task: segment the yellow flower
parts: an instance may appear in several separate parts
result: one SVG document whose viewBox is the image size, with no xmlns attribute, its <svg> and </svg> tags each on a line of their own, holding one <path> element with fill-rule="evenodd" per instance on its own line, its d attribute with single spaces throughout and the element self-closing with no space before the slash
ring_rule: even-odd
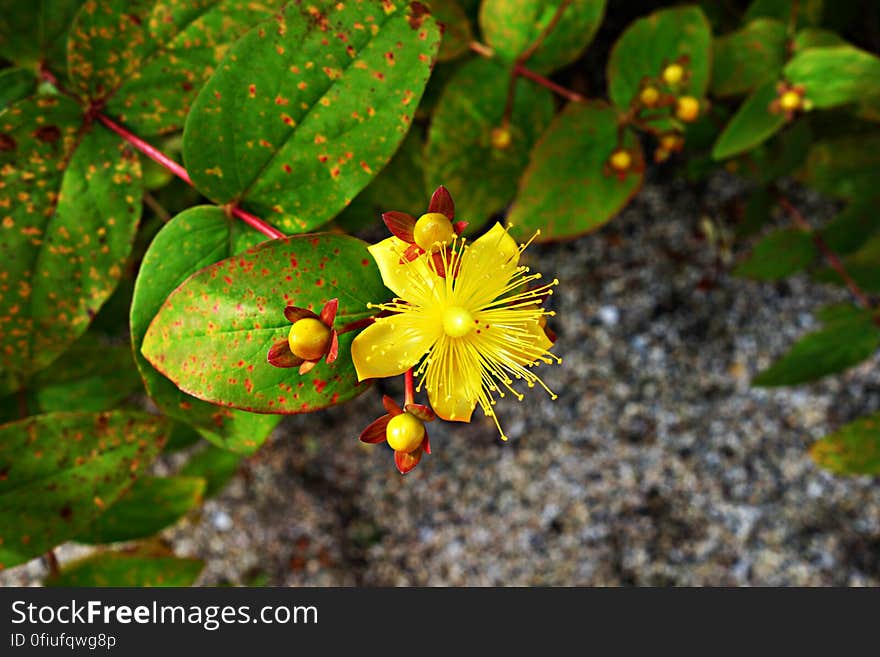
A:
<svg viewBox="0 0 880 657">
<path fill-rule="evenodd" d="M 369 248 L 389 289 L 398 297 L 391 302 L 370 307 L 391 314 L 379 318 L 355 338 L 350 351 L 360 380 L 400 375 L 413 367 L 435 411 L 442 419 L 468 422 L 477 403 L 486 415 L 494 418 L 502 437 L 506 439 L 493 410 L 496 396 L 503 397 L 507 391 L 521 400 L 524 396 L 512 387 L 515 380 L 524 380 L 529 388 L 539 384 L 556 397 L 530 368 L 539 363 L 561 362 L 547 350 L 553 345 L 543 327 L 544 316 L 553 315 L 540 305 L 557 281 L 530 290 L 526 286 L 542 276 L 519 264 L 520 255 L 527 245 L 519 246 L 499 223 L 472 244 L 455 237 L 448 253 L 441 250 L 445 277 L 438 276 L 436 263 L 428 254 L 410 262 L 401 256 L 408 244 L 393 236 Z"/>
</svg>

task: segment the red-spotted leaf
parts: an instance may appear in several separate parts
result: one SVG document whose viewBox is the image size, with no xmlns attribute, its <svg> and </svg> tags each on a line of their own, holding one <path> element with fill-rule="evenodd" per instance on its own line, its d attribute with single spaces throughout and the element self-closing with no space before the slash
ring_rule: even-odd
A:
<svg viewBox="0 0 880 657">
<path fill-rule="evenodd" d="M 265 360 L 270 347 L 289 333 L 290 325 L 283 311 L 289 304 L 319 312 L 329 299 L 339 298 L 336 327 L 369 317 L 368 302 L 384 302 L 388 294 L 364 242 L 348 236 L 321 234 L 272 241 L 198 271 L 169 296 L 150 325 L 143 341 L 142 352 L 149 362 L 184 391 L 206 401 L 242 409 L 267 413 L 296 413 L 312 411 L 350 399 L 366 388 L 358 382 L 349 352 L 354 332 L 339 337 L 339 358 L 330 365 L 323 359 L 307 375 L 299 375 L 296 369 L 276 368 Z"/>
<path fill-rule="evenodd" d="M 854 102 L 876 95 L 880 89 L 880 58 L 872 54 L 848 45 L 806 49 L 796 55 L 784 68 L 784 76 L 790 83 L 804 86 L 806 98 L 817 108 L 827 108 Z"/>
<path fill-rule="evenodd" d="M 777 78 L 785 61 L 787 32 L 785 24 L 776 20 L 761 18 L 746 24 L 742 29 L 719 38 L 713 42 L 713 64 L 711 90 L 714 95 L 727 96 L 747 93 L 760 84 Z"/>
<path fill-rule="evenodd" d="M 200 559 L 175 557 L 162 551 L 155 555 L 153 549 L 141 548 L 135 551 L 113 552 L 100 552 L 65 566 L 58 575 L 50 576 L 46 581 L 46 586 L 77 587 L 132 587 L 189 586 L 193 584 L 205 566 Z"/>
<path fill-rule="evenodd" d="M 847 424 L 810 446 L 810 454 L 817 464 L 837 474 L 860 475 L 880 475 L 880 413 L 874 413 Z"/>
<path fill-rule="evenodd" d="M 69 66 L 74 85 L 87 97 L 105 103 L 107 112 L 143 136 L 180 129 L 191 104 L 200 88 L 213 72 L 227 48 L 250 27 L 267 18 L 283 4 L 282 0 L 264 0 L 258 3 L 243 3 L 238 0 L 104 0 L 86 3 L 76 18 L 69 47 Z"/>
<path fill-rule="evenodd" d="M 485 39 L 499 56 L 509 61 L 513 61 L 532 45 L 544 33 L 562 4 L 562 0 L 483 0 L 480 7 L 479 22 Z M 547 33 L 540 45 L 528 61 L 529 68 L 541 71 L 552 71 L 574 61 L 589 44 L 601 24 L 606 4 L 605 0 L 572 0 L 567 3 L 552 30 Z"/>
<path fill-rule="evenodd" d="M 692 96 L 703 97 L 708 84 L 711 66 L 711 28 L 701 9 L 696 6 L 684 6 L 657 11 L 632 23 L 614 45 L 608 62 L 607 73 L 609 98 L 619 107 L 627 108 L 639 92 L 642 81 L 646 78 L 657 79 L 665 65 L 685 57 L 689 60 L 685 67 L 690 76 L 682 90 Z"/>
<path fill-rule="evenodd" d="M 570 238 L 600 227 L 620 211 L 639 189 L 643 180 L 641 147 L 634 134 L 628 130 L 623 133 L 623 146 L 631 155 L 633 169 L 620 176 L 609 169 L 609 157 L 618 147 L 617 112 L 602 101 L 588 104 L 570 104 L 559 114 L 533 149 L 528 167 L 520 182 L 519 191 L 508 216 L 512 232 L 520 238 L 528 238 L 538 229 L 542 230 L 539 239 L 548 240 Z"/>
<path fill-rule="evenodd" d="M 341 2 L 318 0 L 312 3 L 290 3 L 278 17 L 251 30 L 231 48 L 220 67 L 200 93 L 187 120 L 184 136 L 184 159 L 189 172 L 200 191 L 217 203 L 239 202 L 286 232 L 304 232 L 329 220 L 355 197 L 391 158 L 409 128 L 439 46 L 440 36 L 437 25 L 420 2 L 404 7 L 391 2 Z"/>
<path fill-rule="evenodd" d="M 172 477 L 141 477 L 108 509 L 98 517 L 83 531 L 75 537 L 78 542 L 97 544 L 131 540 L 150 536 L 173 524 L 191 509 L 200 504 L 207 482 L 199 477 L 176 476 Z"/>
<path fill-rule="evenodd" d="M 165 413 L 196 428 L 205 438 L 222 447 L 239 453 L 251 453 L 259 447 L 280 420 L 274 416 L 248 413 L 210 404 L 182 392 L 170 381 L 159 373 L 141 354 L 141 345 L 147 328 L 167 297 L 191 275 L 202 268 L 254 246 L 266 238 L 235 219 L 228 217 L 222 209 L 211 206 L 196 206 L 174 217 L 155 237 L 144 257 L 135 286 L 131 309 L 130 323 L 135 359 L 149 395 Z"/>
<path fill-rule="evenodd" d="M 469 221 L 471 228 L 478 228 L 495 213 L 504 209 L 516 193 L 513 183 L 526 167 L 530 149 L 553 117 L 553 99 L 549 91 L 522 78 L 518 79 L 509 132 L 511 142 L 501 148 L 493 142 L 492 133 L 502 126 L 510 71 L 495 61 L 479 59 L 467 63 L 458 70 L 446 86 L 431 123 L 425 153 L 426 176 L 429 191 L 444 184 L 455 199 L 455 210 L 457 218 Z"/>
<path fill-rule="evenodd" d="M 431 0 L 430 5 L 431 12 L 442 28 L 442 41 L 438 56 L 438 61 L 446 61 L 454 59 L 468 52 L 470 43 L 474 38 L 469 18 L 457 0 Z"/>
<path fill-rule="evenodd" d="M 116 287 L 132 245 L 141 210 L 140 165 L 133 151 L 111 132 L 96 124 L 84 126 L 81 110 L 75 103 L 62 97 L 39 97 L 18 102 L 0 116 L 0 259 L 3 273 L 0 279 L 0 368 L 22 380 L 48 365 L 86 330 L 91 320 Z"/>
<path fill-rule="evenodd" d="M 77 535 L 114 502 L 150 464 L 161 449 L 170 425 L 165 419 L 138 413 L 117 411 L 106 413 L 51 413 L 0 426 L 0 567 L 9 567 L 28 560 Z"/>
<path fill-rule="evenodd" d="M 9 105 L 25 98 L 33 94 L 37 86 L 37 80 L 34 74 L 30 71 L 19 68 L 8 68 L 0 72 L 0 111 L 4 110 Z"/>
<path fill-rule="evenodd" d="M 0 56 L 21 66 L 35 70 L 42 61 L 62 74 L 65 70 L 67 37 L 68 29 L 83 0 L 43 0 L 33 3 L 24 3 L 20 0 L 0 0 Z"/>
</svg>

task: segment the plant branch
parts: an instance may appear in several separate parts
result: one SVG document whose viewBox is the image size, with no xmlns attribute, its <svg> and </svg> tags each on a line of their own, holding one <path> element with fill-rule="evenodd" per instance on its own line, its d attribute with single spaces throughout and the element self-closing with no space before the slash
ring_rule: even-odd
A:
<svg viewBox="0 0 880 657">
<path fill-rule="evenodd" d="M 873 306 L 866 294 L 852 277 L 839 257 L 812 227 L 794 205 L 782 194 L 777 194 L 777 199 L 780 205 L 789 216 L 796 227 L 810 234 L 816 246 L 834 270 L 844 282 L 851 293 L 864 308 L 872 310 Z"/>
<path fill-rule="evenodd" d="M 539 35 L 517 58 L 517 63 L 524 63 L 529 60 L 534 53 L 538 50 L 548 36 L 556 27 L 561 19 L 566 8 L 571 4 L 571 0 L 562 0 L 552 18 Z"/>
<path fill-rule="evenodd" d="M 405 372 L 405 406 L 414 403 L 414 380 L 413 369 L 411 368 Z"/>
<path fill-rule="evenodd" d="M 150 192 L 144 190 L 143 197 L 143 201 L 163 223 L 167 223 L 171 219 L 171 215 L 169 213 Z"/>
<path fill-rule="evenodd" d="M 98 111 L 94 117 L 100 122 L 118 135 L 137 150 L 174 174 L 190 185 L 195 186 L 184 167 L 158 149 L 132 133 L 122 126 Z M 236 206 L 229 206 L 228 210 L 231 214 L 272 239 L 279 239 L 285 237 L 284 234 L 255 216 Z"/>
</svg>

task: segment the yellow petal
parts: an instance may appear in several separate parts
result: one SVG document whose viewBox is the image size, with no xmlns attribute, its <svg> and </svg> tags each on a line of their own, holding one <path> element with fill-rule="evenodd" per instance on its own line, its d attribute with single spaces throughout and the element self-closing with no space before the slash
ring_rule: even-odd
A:
<svg viewBox="0 0 880 657">
<path fill-rule="evenodd" d="M 476 405 L 481 384 L 481 376 L 479 367 L 463 368 L 458 360 L 453 357 L 446 361 L 452 369 L 448 377 L 441 374 L 436 377 L 430 377 L 434 382 L 433 387 L 428 390 L 430 405 L 438 416 L 445 420 L 450 421 L 470 422 L 473 411 Z M 449 389 L 446 388 L 449 380 Z"/>
<path fill-rule="evenodd" d="M 475 309 L 497 298 L 507 284 L 519 261 L 520 251 L 516 242 L 498 222 L 488 232 L 467 245 L 461 258 L 461 267 L 456 285 L 455 297 L 457 303 Z"/>
<path fill-rule="evenodd" d="M 520 253 L 518 244 L 500 224 L 496 222 L 494 226 L 483 235 L 470 243 L 468 251 L 463 260 L 463 267 L 469 258 L 480 260 L 490 259 L 498 265 L 511 262 L 514 267 L 518 264 Z"/>
<path fill-rule="evenodd" d="M 511 356 L 519 365 L 527 365 L 536 361 L 538 356 L 549 349 L 553 344 L 547 336 L 546 332 L 537 320 L 527 323 L 523 328 L 533 337 L 533 341 L 528 341 L 528 347 L 521 349 L 512 351 Z"/>
<path fill-rule="evenodd" d="M 401 262 L 402 256 L 410 245 L 397 237 L 393 236 L 368 247 L 369 251 L 378 265 L 385 286 L 393 292 L 399 298 L 416 301 L 421 299 L 410 299 L 420 286 L 414 286 L 412 282 L 415 276 L 416 280 L 432 281 L 436 276 L 428 267 L 423 257 L 411 262 Z"/>
<path fill-rule="evenodd" d="M 402 315 L 380 319 L 362 331 L 353 341 L 351 347 L 351 355 L 360 381 L 370 378 L 381 378 L 399 375 L 415 365 L 427 352 L 438 336 L 438 330 L 425 330 L 430 327 L 418 325 Z"/>
</svg>

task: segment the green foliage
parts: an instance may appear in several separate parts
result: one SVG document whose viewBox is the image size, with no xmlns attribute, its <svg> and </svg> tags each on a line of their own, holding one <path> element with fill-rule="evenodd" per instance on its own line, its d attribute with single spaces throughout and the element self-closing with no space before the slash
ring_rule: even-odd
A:
<svg viewBox="0 0 880 657">
<path fill-rule="evenodd" d="M 873 197 L 880 184 L 880 131 L 871 133 L 842 137 L 814 142 L 810 147 L 803 173 L 804 181 L 812 187 L 828 195 L 845 199 L 853 199 Z"/>
<path fill-rule="evenodd" d="M 175 557 L 153 550 L 142 550 L 118 552 L 101 552 L 73 563 L 64 569 L 56 576 L 50 576 L 45 583 L 49 586 L 70 587 L 130 587 L 191 586 L 204 568 L 204 563 L 197 559 Z"/>
<path fill-rule="evenodd" d="M 57 70 L 64 71 L 66 59 L 66 32 L 83 0 L 38 0 L 33 11 L 27 11 L 19 0 L 0 0 L 0 57 L 26 68 L 34 68 L 41 62 L 45 62 Z"/>
<path fill-rule="evenodd" d="M 746 24 L 742 29 L 717 39 L 713 43 L 713 70 L 711 90 L 715 96 L 728 96 L 748 93 L 760 84 L 776 79 L 785 61 L 786 47 L 786 27 L 781 21 L 760 18 Z"/>
<path fill-rule="evenodd" d="M 640 188 L 643 174 L 638 166 L 624 175 L 618 175 L 609 168 L 609 157 L 618 145 L 617 113 L 604 102 L 589 105 L 570 104 L 557 117 L 534 149 L 515 202 L 508 219 L 515 235 L 526 238 L 540 228 L 542 240 L 569 238 L 600 227 L 619 211 Z M 636 163 L 642 160 L 641 150 L 634 133 L 627 131 L 622 145 Z M 571 207 L 583 208 L 581 212 L 573 215 Z M 560 171 L 559 162 L 566 162 L 567 166 Z"/>
<path fill-rule="evenodd" d="M 18 68 L 10 68 L 0 71 L 0 111 L 4 110 L 10 105 L 33 94 L 37 87 L 36 80 L 31 72 Z"/>
<path fill-rule="evenodd" d="M 763 238 L 755 247 L 750 256 L 734 269 L 734 275 L 767 281 L 780 279 L 802 270 L 816 258 L 816 249 L 810 232 L 796 229 L 785 229 L 772 232 Z"/>
<path fill-rule="evenodd" d="M 727 125 L 719 137 L 712 151 L 713 158 L 717 160 L 726 159 L 754 148 L 761 144 L 780 130 L 785 124 L 785 114 L 771 111 L 770 106 L 777 94 L 775 80 L 759 85 L 742 104 L 737 112 Z"/>
<path fill-rule="evenodd" d="M 483 0 L 480 7 L 479 23 L 486 41 L 502 59 L 512 63 L 541 38 L 563 4 L 562 0 Z M 592 40 L 602 20 L 605 7 L 605 0 L 571 0 L 566 5 L 554 27 L 541 41 L 539 46 L 529 59 L 530 67 L 541 72 L 546 72 L 558 69 L 576 59 Z"/>
<path fill-rule="evenodd" d="M 784 68 L 784 75 L 792 84 L 801 85 L 805 88 L 807 98 L 818 108 L 828 108 L 854 102 L 877 93 L 880 88 L 880 58 L 848 45 L 827 47 L 809 48 L 797 54 Z"/>
<path fill-rule="evenodd" d="M 146 469 L 162 447 L 167 435 L 168 423 L 162 419 L 132 412 L 88 413 L 77 412 L 40 415 L 0 426 L 0 549 L 0 565 L 7 567 L 23 562 L 78 534 L 126 491 L 135 477 Z"/>
<path fill-rule="evenodd" d="M 518 80 L 509 129 L 510 143 L 502 148 L 493 144 L 493 130 L 504 130 L 503 123 L 508 87 L 509 71 L 504 66 L 489 60 L 474 60 L 461 67 L 447 84 L 432 119 L 425 151 L 425 166 L 428 186 L 430 190 L 441 184 L 460 191 L 455 197 L 458 215 L 472 224 L 471 228 L 477 228 L 511 201 L 516 191 L 510 181 L 515 181 L 526 167 L 530 150 L 554 114 L 551 93 L 522 80 Z"/>
<path fill-rule="evenodd" d="M 204 497 L 212 497 L 221 491 L 238 470 L 242 457 L 232 452 L 212 446 L 208 447 L 194 454 L 180 471 L 181 475 L 201 478 L 207 483 L 204 492 Z"/>
<path fill-rule="evenodd" d="M 845 425 L 810 446 L 810 454 L 819 465 L 835 473 L 850 475 L 880 475 L 880 414 L 874 413 Z"/>
<path fill-rule="evenodd" d="M 788 352 L 767 369 L 758 374 L 753 380 L 754 385 L 768 387 L 795 385 L 816 380 L 827 375 L 840 372 L 861 362 L 872 355 L 880 345 L 880 331 L 872 314 L 868 310 L 837 315 L 820 330 L 802 337 Z"/>
<path fill-rule="evenodd" d="M 385 12 L 377 4 L 339 3 L 329 0 L 310 5 L 289 4 L 278 18 L 252 29 L 230 49 L 217 71 L 200 93 L 187 120 L 184 136 L 184 161 L 199 191 L 217 203 L 242 202 L 244 206 L 285 231 L 301 233 L 323 224 L 346 206 L 389 160 L 409 128 L 439 45 L 439 30 L 432 17 L 413 14 L 411 8 Z"/>
<path fill-rule="evenodd" d="M 271 241 L 205 268 L 190 277 L 169 296 L 146 331 L 141 350 L 149 362 L 184 391 L 203 400 L 235 408 L 266 413 L 300 413 L 316 410 L 351 399 L 366 388 L 357 381 L 349 350 L 353 333 L 339 336 L 339 358 L 333 363 L 320 362 L 306 379 L 295 375 L 295 370 L 275 367 L 265 359 L 270 347 L 280 339 L 286 339 L 291 327 L 283 312 L 288 304 L 317 312 L 332 298 L 340 300 L 335 327 L 369 317 L 368 302 L 381 302 L 387 295 L 374 261 L 362 241 L 346 236 L 320 234 Z"/>
</svg>

